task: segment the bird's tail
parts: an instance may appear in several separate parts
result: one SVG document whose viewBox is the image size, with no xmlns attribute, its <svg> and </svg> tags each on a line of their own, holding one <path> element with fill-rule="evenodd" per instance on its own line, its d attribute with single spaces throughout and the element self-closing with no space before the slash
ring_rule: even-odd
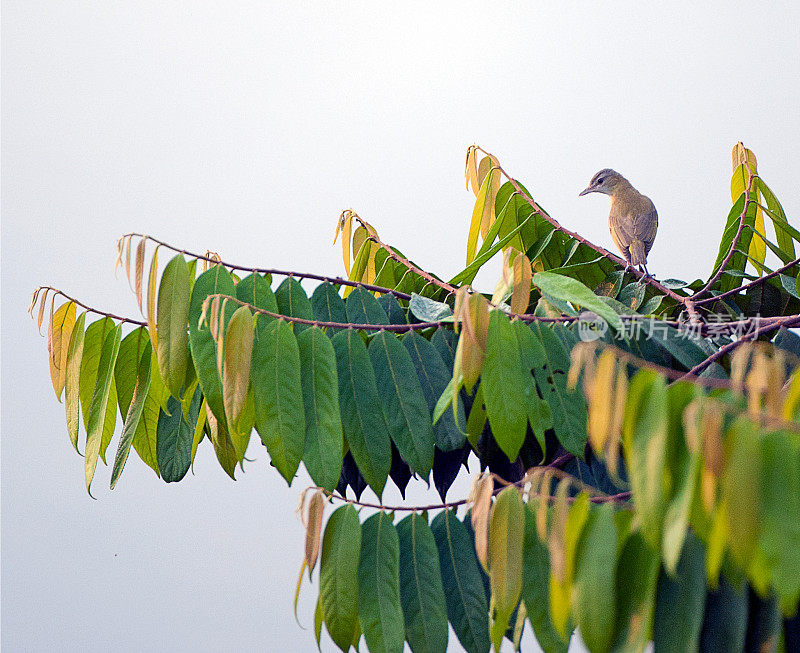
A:
<svg viewBox="0 0 800 653">
<path fill-rule="evenodd" d="M 645 245 L 642 240 L 634 239 L 629 246 L 630 256 L 630 262 L 632 266 L 646 265 L 646 254 Z"/>
</svg>

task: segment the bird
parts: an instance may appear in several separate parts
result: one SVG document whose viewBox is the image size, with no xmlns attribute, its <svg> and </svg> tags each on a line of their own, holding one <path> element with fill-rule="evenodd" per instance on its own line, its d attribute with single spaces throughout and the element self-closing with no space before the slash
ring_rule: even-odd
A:
<svg viewBox="0 0 800 653">
<path fill-rule="evenodd" d="M 594 192 L 610 195 L 611 205 L 609 216 L 609 227 L 613 241 L 622 254 L 626 262 L 626 273 L 632 266 L 644 271 L 644 279 L 650 276 L 646 266 L 647 256 L 655 240 L 658 224 L 658 216 L 653 202 L 647 197 L 638 192 L 625 177 L 611 169 L 607 168 L 599 171 L 592 178 L 588 187 L 579 193 L 579 197 Z"/>
</svg>

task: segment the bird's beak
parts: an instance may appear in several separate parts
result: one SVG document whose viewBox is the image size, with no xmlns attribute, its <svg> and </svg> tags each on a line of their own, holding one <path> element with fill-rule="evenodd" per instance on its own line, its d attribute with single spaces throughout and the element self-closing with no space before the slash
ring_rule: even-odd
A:
<svg viewBox="0 0 800 653">
<path fill-rule="evenodd" d="M 579 196 L 583 196 L 589 193 L 593 192 L 593 190 L 591 186 L 588 187 L 579 193 Z"/>
</svg>

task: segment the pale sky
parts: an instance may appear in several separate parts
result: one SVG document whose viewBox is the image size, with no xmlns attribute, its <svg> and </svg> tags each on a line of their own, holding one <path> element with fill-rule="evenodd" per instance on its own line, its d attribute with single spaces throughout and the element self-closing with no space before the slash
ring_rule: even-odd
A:
<svg viewBox="0 0 800 653">
<path fill-rule="evenodd" d="M 302 552 L 303 530 L 294 513 L 306 476 L 287 488 L 254 435 L 245 472 L 233 483 L 217 465 L 208 442 L 202 444 L 192 476 L 166 486 L 133 454 L 115 491 L 108 490 L 110 468 L 99 466 L 92 501 L 84 489 L 83 460 L 73 450 L 49 378 L 46 345 L 24 310 L 35 285 L 53 284 L 94 306 L 136 317 L 136 301 L 122 276 L 114 278 L 115 240 L 126 231 L 142 231 L 192 251 L 214 250 L 233 263 L 342 274 L 341 249 L 330 245 L 337 215 L 350 206 L 414 261 L 446 278 L 464 267 L 467 228 L 474 198 L 463 186 L 464 152 L 473 141 L 490 150 L 557 220 L 610 248 L 606 219 L 609 204 L 604 196 L 577 197 L 595 171 L 612 166 L 655 202 L 661 226 L 647 266 L 658 278 L 707 276 L 730 208 L 730 149 L 740 139 L 757 154 L 761 174 L 780 199 L 794 226 L 800 225 L 800 5 L 794 2 L 435 3 L 165 2 L 33 2 L 3 1 L 2 27 L 2 646 L 7 651 L 315 650 L 312 612 L 318 586 L 304 586 L 298 628 L 290 609 Z M 488 290 L 494 285 L 494 270 L 479 278 Z M 465 477 L 447 498 L 467 492 Z M 430 500 L 418 483 L 411 498 Z M 393 485 L 384 501 L 400 499 Z M 451 651 L 461 650 L 451 632 Z"/>
</svg>

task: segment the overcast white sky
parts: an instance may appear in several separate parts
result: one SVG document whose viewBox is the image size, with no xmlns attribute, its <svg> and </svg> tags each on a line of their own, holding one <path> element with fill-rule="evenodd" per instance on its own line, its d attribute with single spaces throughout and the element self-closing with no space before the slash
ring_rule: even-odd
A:
<svg viewBox="0 0 800 653">
<path fill-rule="evenodd" d="M 304 589 L 299 630 L 290 613 L 304 533 L 293 512 L 305 478 L 288 490 L 255 437 L 249 452 L 252 461 L 235 484 L 224 475 L 204 442 L 192 477 L 166 486 L 133 455 L 114 493 L 108 491 L 109 468 L 98 468 L 95 502 L 84 492 L 83 461 L 70 447 L 63 412 L 50 387 L 45 341 L 25 314 L 30 290 L 50 283 L 94 305 L 135 317 L 136 303 L 123 278 L 113 277 L 114 241 L 127 230 L 145 232 L 194 251 L 209 248 L 238 263 L 341 274 L 340 249 L 330 244 L 338 212 L 351 206 L 415 261 L 446 277 L 463 267 L 467 227 L 474 197 L 463 188 L 463 157 L 472 141 L 488 149 L 562 223 L 609 247 L 606 197 L 577 197 L 595 171 L 608 166 L 625 174 L 658 208 L 661 225 L 648 267 L 658 277 L 692 278 L 709 273 L 729 207 L 730 149 L 740 139 L 757 154 L 762 174 L 796 225 L 800 224 L 800 40 L 800 5 L 794 2 L 435 3 L 165 2 L 34 2 L 3 1 L 2 44 L 2 643 L 5 650 L 226 650 L 313 651 L 312 610 L 317 587 Z"/>
</svg>

